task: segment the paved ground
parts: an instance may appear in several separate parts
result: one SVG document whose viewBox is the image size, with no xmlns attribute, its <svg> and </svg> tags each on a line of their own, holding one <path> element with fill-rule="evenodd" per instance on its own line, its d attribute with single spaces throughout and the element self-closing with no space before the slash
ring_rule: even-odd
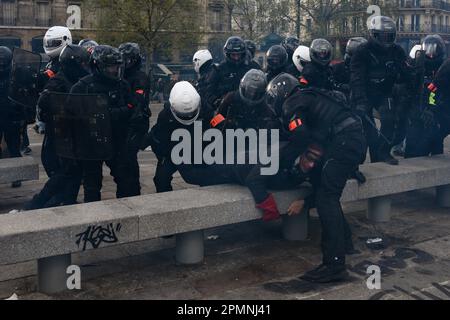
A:
<svg viewBox="0 0 450 320">
<path fill-rule="evenodd" d="M 360 253 L 349 258 L 348 262 L 351 272 L 349 282 L 332 285 L 311 285 L 298 279 L 301 274 L 320 262 L 319 236 L 321 228 L 317 217 L 313 212 L 309 241 L 295 243 L 283 241 L 280 234 L 280 223 L 265 224 L 261 222 L 246 223 L 207 231 L 207 236 L 214 235 L 219 239 L 206 241 L 206 260 L 200 265 L 188 267 L 176 265 L 174 261 L 173 239 L 163 239 L 96 251 L 96 256 L 89 252 L 74 256 L 74 262 L 82 266 L 82 290 L 53 296 L 48 296 L 36 293 L 35 262 L 12 266 L 0 267 L 0 298 L 7 297 L 16 292 L 21 299 L 250 299 L 450 299 L 450 210 L 437 208 L 434 203 L 433 189 L 405 194 L 394 198 L 394 215 L 391 223 L 373 225 L 365 218 L 365 203 L 355 203 L 345 207 L 345 211 L 353 228 L 355 244 Z M 11 189 L 7 186 L 0 186 L 0 212 L 4 213 L 13 208 L 18 208 L 41 187 L 45 180 L 43 171 L 39 182 L 26 182 L 21 189 Z M 154 193 L 152 180 L 156 162 L 151 152 L 143 152 L 140 157 L 144 193 Z M 366 285 L 367 269 L 370 265 L 380 266 L 382 273 L 382 290 L 369 290 Z M 114 184 L 105 170 L 104 198 L 114 198 Z M 366 245 L 366 238 L 382 237 L 387 245 L 383 248 L 369 249 Z M 41 138 L 30 131 L 34 156 L 38 157 Z M 186 187 L 179 177 L 175 179 L 176 188 Z"/>
</svg>

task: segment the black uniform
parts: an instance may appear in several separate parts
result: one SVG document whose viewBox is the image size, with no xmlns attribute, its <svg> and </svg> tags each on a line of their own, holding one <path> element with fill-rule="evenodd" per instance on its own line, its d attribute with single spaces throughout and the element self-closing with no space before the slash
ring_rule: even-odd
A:
<svg viewBox="0 0 450 320">
<path fill-rule="evenodd" d="M 25 210 L 34 210 L 46 207 L 52 207 L 61 205 L 71 205 L 76 203 L 82 178 L 82 170 L 80 162 L 70 159 L 63 159 L 57 155 L 55 147 L 55 128 L 53 122 L 53 114 L 48 99 L 50 92 L 59 93 L 69 93 L 72 87 L 78 79 L 64 73 L 64 71 L 60 71 L 56 76 L 50 78 L 38 102 L 38 118 L 46 124 L 46 128 L 42 150 L 42 161 L 49 177 L 50 178 L 39 194 L 35 195 L 31 201 L 25 205 Z"/>
<path fill-rule="evenodd" d="M 104 161 L 110 169 L 111 173 L 117 186 L 117 198 L 131 197 L 140 195 L 140 191 L 139 174 L 134 166 L 134 158 L 135 154 L 130 152 L 130 144 L 129 137 L 134 132 L 131 126 L 131 122 L 140 111 L 137 107 L 139 103 L 131 94 L 130 88 L 127 82 L 106 80 L 102 77 L 98 75 L 91 75 L 82 79 L 72 87 L 71 93 L 76 94 L 90 94 L 97 93 L 106 95 L 109 99 L 109 106 L 112 122 L 112 134 L 114 154 L 112 159 L 103 161 L 83 161 L 83 174 L 85 198 L 85 202 L 101 201 L 102 177 L 102 169 Z"/>
<path fill-rule="evenodd" d="M 423 77 L 423 79 L 416 78 L 415 83 L 423 86 L 418 90 L 422 90 L 422 93 L 414 95 L 414 100 L 408 99 L 406 104 L 411 108 L 408 113 L 409 123 L 406 139 L 405 157 L 410 158 L 417 157 L 440 154 L 444 153 L 444 140 L 448 133 L 444 128 L 446 120 L 449 120 L 449 116 L 445 116 L 445 108 L 440 108 L 439 106 L 430 104 L 430 93 L 434 90 L 435 82 L 440 82 L 434 80 L 443 61 L 432 61 L 425 58 L 424 70 L 424 74 L 416 73 L 415 59 L 409 58 L 409 65 L 411 66 L 412 72 L 416 77 Z M 429 124 L 423 117 L 426 112 L 431 112 Z M 404 92 L 403 96 L 412 97 Z M 422 101 L 413 101 L 417 99 Z"/>
<path fill-rule="evenodd" d="M 215 109 L 217 109 L 222 99 L 227 93 L 238 90 L 240 82 L 243 77 L 248 71 L 252 69 L 249 65 L 244 62 L 241 64 L 235 64 L 228 61 L 223 61 L 218 67 L 213 70 L 208 78 L 208 83 L 205 96 L 207 103 Z"/>
<path fill-rule="evenodd" d="M 318 143 L 324 147 L 325 153 L 323 160 L 323 166 L 314 169 L 312 182 L 315 190 L 315 203 L 322 223 L 322 239 L 323 261 L 324 265 L 337 265 L 341 267 L 345 267 L 345 258 L 346 252 L 352 249 L 351 231 L 342 211 L 340 200 L 347 181 L 357 169 L 365 155 L 366 144 L 361 123 L 359 119 L 353 115 L 347 106 L 336 98 L 331 96 L 329 92 L 315 89 L 305 89 L 294 92 L 283 104 L 283 112 L 284 124 L 290 128 L 292 142 L 300 151 L 304 151 L 309 144 Z"/>
<path fill-rule="evenodd" d="M 340 61 L 331 64 L 330 66 L 331 68 L 333 85 L 334 89 L 338 90 L 345 94 L 348 100 L 350 97 L 350 65 L 344 61 Z"/>
<path fill-rule="evenodd" d="M 124 78 L 129 84 L 131 88 L 131 95 L 133 95 L 136 103 L 135 109 L 139 112 L 135 112 L 130 120 L 130 129 L 128 133 L 128 140 L 130 160 L 132 161 L 132 172 L 129 173 L 139 178 L 140 174 L 140 170 L 137 155 L 143 141 L 144 136 L 148 133 L 150 124 L 149 120 L 151 116 L 150 103 L 150 80 L 147 74 L 139 69 L 139 65 L 134 68 L 126 70 Z"/>
<path fill-rule="evenodd" d="M 391 159 L 390 152 L 395 131 L 395 110 L 393 100 L 393 91 L 395 83 L 409 83 L 410 79 L 406 61 L 406 55 L 403 49 L 399 46 L 395 44 L 388 48 L 382 48 L 371 40 L 367 43 L 360 45 L 353 56 L 351 62 L 351 77 L 352 103 L 363 120 L 364 127 L 366 135 L 372 162 L 388 161 Z M 381 137 L 374 126 L 373 109 L 378 110 L 381 116 Z"/>
<path fill-rule="evenodd" d="M 300 82 L 303 86 L 308 87 L 312 87 L 321 88 L 327 90 L 333 90 L 334 88 L 332 80 L 332 70 L 329 65 L 323 66 L 312 62 L 306 64 L 303 70 L 301 75 Z"/>
<path fill-rule="evenodd" d="M 20 148 L 20 132 L 22 124 L 24 123 L 25 113 L 24 109 L 10 101 L 8 94 L 10 82 L 10 72 L 4 74 L 0 73 L 0 142 L 3 136 L 4 137 L 9 151 L 10 157 L 21 157 Z"/>
<path fill-rule="evenodd" d="M 177 143 L 170 140 L 173 132 L 178 129 L 188 129 L 194 137 L 193 133 L 194 125 L 186 126 L 177 121 L 170 110 L 170 104 L 168 101 L 158 116 L 157 123 L 152 128 L 146 139 L 146 145 L 150 145 L 158 160 L 156 172 L 153 180 L 158 193 L 173 191 L 171 183 L 174 174 L 178 169 L 172 161 L 171 154 L 173 148 Z M 203 128 L 205 131 L 209 126 L 209 119 L 204 119 Z M 202 121 L 200 118 L 198 121 Z"/>
<path fill-rule="evenodd" d="M 257 130 L 262 129 L 279 129 L 280 123 L 271 110 L 269 109 L 264 101 L 256 105 L 250 106 L 243 101 L 238 90 L 226 95 L 218 110 L 218 115 L 223 117 L 223 120 L 218 124 L 213 127 L 223 130 L 230 129 L 241 129 L 245 130 L 249 129 L 253 129 Z"/>
<path fill-rule="evenodd" d="M 207 102 L 207 91 L 209 83 L 213 73 L 218 66 L 211 60 L 205 63 L 199 70 L 199 78 L 196 83 L 195 88 L 199 94 L 202 100 L 202 104 L 201 117 L 205 118 L 207 117 L 211 117 L 214 111 L 212 107 Z"/>
</svg>

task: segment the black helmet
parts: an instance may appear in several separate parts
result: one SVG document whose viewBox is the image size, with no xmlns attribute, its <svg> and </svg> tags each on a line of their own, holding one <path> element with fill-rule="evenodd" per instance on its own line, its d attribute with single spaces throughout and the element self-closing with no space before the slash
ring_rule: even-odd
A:
<svg viewBox="0 0 450 320">
<path fill-rule="evenodd" d="M 332 59 L 332 54 L 333 48 L 329 41 L 328 41 L 324 39 L 315 39 L 312 43 L 310 47 L 311 61 L 323 66 L 328 66 Z"/>
<path fill-rule="evenodd" d="M 76 80 L 80 79 L 85 76 L 89 74 L 89 65 L 90 55 L 88 51 L 84 48 L 78 45 L 74 45 L 68 44 L 63 50 L 60 55 L 59 59 L 61 66 L 61 68 L 65 75 L 71 79 Z"/>
<path fill-rule="evenodd" d="M 93 73 L 98 75 L 108 80 L 113 80 L 117 81 L 122 78 L 123 64 L 123 59 L 122 55 L 118 49 L 110 46 L 104 45 L 99 45 L 93 51 L 90 59 L 90 63 Z"/>
<path fill-rule="evenodd" d="M 297 37 L 289 36 L 291 37 L 287 37 L 282 43 L 282 46 L 286 49 L 286 53 L 287 51 L 289 57 L 292 57 L 295 51 L 300 45 L 300 41 Z"/>
<path fill-rule="evenodd" d="M 242 40 L 242 38 L 236 36 L 232 36 L 234 37 L 231 37 L 227 40 L 223 50 L 224 50 L 224 54 L 226 57 L 227 61 L 237 65 L 239 65 L 245 62 L 246 58 L 247 49 L 244 40 Z"/>
<path fill-rule="evenodd" d="M 12 65 L 12 60 L 13 56 L 12 52 L 8 47 L 0 46 L 0 74 L 6 74 L 10 72 Z"/>
<path fill-rule="evenodd" d="M 344 60 L 346 64 L 349 64 L 353 55 L 356 51 L 359 46 L 363 44 L 368 42 L 365 38 L 361 37 L 354 37 L 349 40 L 346 47 L 346 51 L 345 53 Z"/>
<path fill-rule="evenodd" d="M 268 51 L 266 55 L 267 58 L 268 70 L 276 71 L 281 69 L 287 64 L 288 60 L 288 55 L 285 48 L 280 45 L 276 45 L 271 47 Z"/>
<path fill-rule="evenodd" d="M 119 50 L 122 54 L 124 61 L 126 70 L 133 68 L 134 66 L 140 67 L 142 59 L 141 58 L 141 53 L 140 46 L 136 43 L 124 43 L 119 46 Z"/>
<path fill-rule="evenodd" d="M 80 46 L 84 48 L 91 54 L 95 47 L 97 47 L 99 45 L 96 41 L 89 39 L 83 39 L 77 44 Z"/>
<path fill-rule="evenodd" d="M 369 22 L 368 26 L 370 41 L 383 48 L 388 48 L 394 45 L 397 36 L 397 32 L 396 23 L 391 18 L 384 16 L 375 16 Z"/>
<path fill-rule="evenodd" d="M 253 59 L 255 57 L 256 51 L 257 50 L 256 43 L 251 40 L 245 40 L 245 42 L 247 49 L 251 54 L 251 58 Z"/>
<path fill-rule="evenodd" d="M 298 79 L 291 75 L 286 73 L 282 73 L 274 78 L 269 84 L 266 91 L 266 102 L 268 106 L 277 116 L 282 117 L 282 107 L 286 99 L 292 94 L 294 90 L 300 86 Z"/>
<path fill-rule="evenodd" d="M 436 34 L 434 35 L 429 35 L 424 38 L 422 42 L 422 50 L 425 52 L 426 58 L 434 60 L 444 60 L 446 53 L 446 47 L 444 42 L 441 36 Z"/>
<path fill-rule="evenodd" d="M 260 70 L 252 69 L 245 74 L 240 83 L 239 91 L 241 99 L 249 106 L 254 106 L 260 104 L 264 101 L 267 85 L 267 79 L 265 74 Z"/>
</svg>

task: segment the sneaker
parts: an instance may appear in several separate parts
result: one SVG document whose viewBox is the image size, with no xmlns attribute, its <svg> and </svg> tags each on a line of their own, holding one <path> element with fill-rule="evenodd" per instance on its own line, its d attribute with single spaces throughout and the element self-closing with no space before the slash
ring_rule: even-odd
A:
<svg viewBox="0 0 450 320">
<path fill-rule="evenodd" d="M 346 269 L 346 265 L 328 265 L 322 264 L 317 268 L 306 273 L 299 278 L 302 280 L 315 283 L 328 283 L 344 281 L 348 279 L 349 275 Z"/>
</svg>

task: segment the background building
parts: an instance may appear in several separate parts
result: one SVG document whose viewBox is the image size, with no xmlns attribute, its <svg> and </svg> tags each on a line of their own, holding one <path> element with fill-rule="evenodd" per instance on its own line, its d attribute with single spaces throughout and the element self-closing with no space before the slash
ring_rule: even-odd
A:
<svg viewBox="0 0 450 320">
<path fill-rule="evenodd" d="M 57 25 L 71 25 L 75 23 L 76 27 L 71 27 L 75 42 L 85 38 L 96 38 L 95 24 L 96 20 L 96 13 L 86 1 L 56 0 L 0 0 L 0 46 L 19 47 L 27 50 L 43 53 L 42 42 L 43 37 L 49 27 Z M 231 26 L 230 14 L 223 0 L 199 0 L 198 20 L 202 34 L 200 43 L 193 45 L 200 47 L 208 47 L 219 59 L 222 53 L 224 39 L 230 34 Z M 176 62 L 186 62 L 188 54 L 176 53 L 170 59 Z M 79 21 L 73 21 L 78 19 L 73 17 L 76 13 L 73 9 L 74 4 L 80 8 L 80 14 Z M 190 47 L 189 53 L 196 48 Z"/>
</svg>

